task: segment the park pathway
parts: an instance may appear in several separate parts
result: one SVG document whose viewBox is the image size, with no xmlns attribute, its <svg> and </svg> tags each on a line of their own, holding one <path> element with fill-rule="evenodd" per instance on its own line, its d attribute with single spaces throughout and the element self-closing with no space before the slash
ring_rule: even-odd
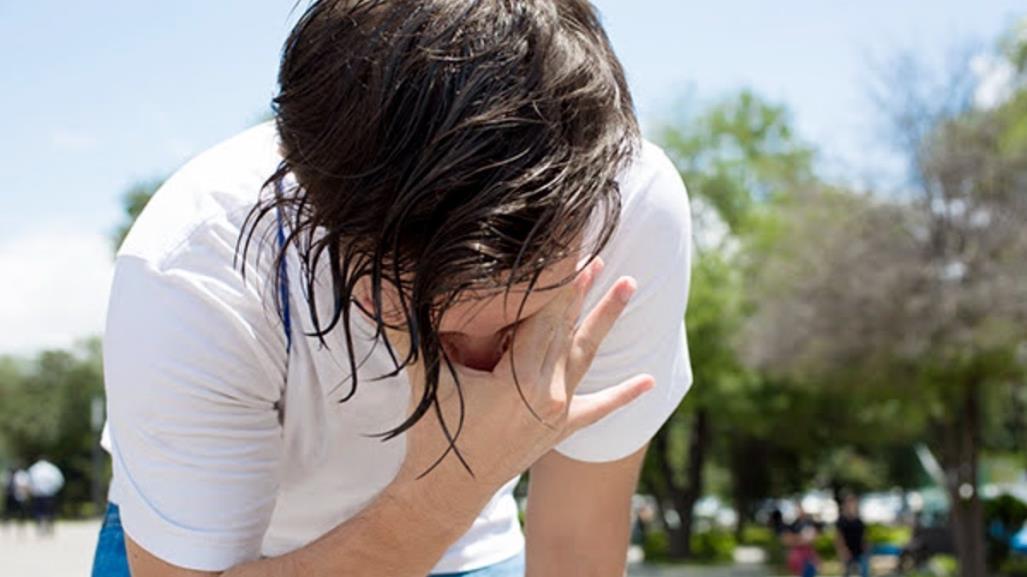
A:
<svg viewBox="0 0 1027 577">
<path fill-rule="evenodd" d="M 60 522 L 52 539 L 36 536 L 35 528 L 27 525 L 22 527 L 0 527 L 0 577 L 87 577 L 90 571 L 92 555 L 99 526 L 99 521 Z M 698 567 L 651 567 L 634 564 L 629 571 L 629 577 L 768 577 L 760 567 L 754 566 Z"/>
</svg>

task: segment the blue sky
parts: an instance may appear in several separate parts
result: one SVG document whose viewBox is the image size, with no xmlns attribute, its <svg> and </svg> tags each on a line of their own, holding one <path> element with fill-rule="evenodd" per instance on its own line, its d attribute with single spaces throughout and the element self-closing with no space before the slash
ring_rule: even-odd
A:
<svg viewBox="0 0 1027 577">
<path fill-rule="evenodd" d="M 109 272 L 106 238 L 120 220 L 120 196 L 134 181 L 166 175 L 191 156 L 255 122 L 265 111 L 272 95 L 280 45 L 295 17 L 292 0 L 178 0 L 171 2 L 112 0 L 101 2 L 35 0 L 31 2 L 0 2 L 0 50 L 4 55 L 0 101 L 5 116 L 0 149 L 0 261 L 9 288 L 0 290 L 0 326 L 26 326 L 26 331 L 0 339 L 0 353 L 64 344 L 76 335 L 100 331 Z M 887 161 L 867 89 L 874 64 L 906 50 L 936 61 L 959 46 L 977 45 L 983 49 L 1027 12 L 1022 0 L 866 0 L 862 2 L 730 0 L 699 2 L 664 0 L 597 0 L 606 27 L 625 66 L 644 124 L 649 127 L 682 115 L 710 100 L 746 86 L 791 108 L 802 136 L 822 148 L 824 166 L 867 172 Z"/>
</svg>

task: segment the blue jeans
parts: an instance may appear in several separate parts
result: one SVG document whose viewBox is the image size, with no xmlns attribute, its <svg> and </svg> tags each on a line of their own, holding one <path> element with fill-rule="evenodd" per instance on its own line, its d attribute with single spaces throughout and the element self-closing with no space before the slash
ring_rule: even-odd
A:
<svg viewBox="0 0 1027 577">
<path fill-rule="evenodd" d="M 130 577 L 130 574 L 125 547 L 124 534 L 121 525 L 119 507 L 115 504 L 109 502 L 100 531 L 97 546 L 94 556 L 91 577 Z"/>
<path fill-rule="evenodd" d="M 120 519 L 120 512 L 117 504 L 109 503 L 100 532 L 91 573 L 92 577 L 130 577 L 130 574 L 125 547 L 124 535 Z M 508 560 L 483 568 L 466 572 L 439 574 L 432 574 L 437 577 L 524 577 L 524 557 L 523 552 Z"/>
<path fill-rule="evenodd" d="M 482 568 L 465 572 L 438 574 L 432 574 L 433 577 L 524 577 L 525 573 L 525 561 L 523 552 L 505 561 Z"/>
<path fill-rule="evenodd" d="M 802 571 L 801 577 L 817 577 L 817 567 L 812 561 L 807 561 L 804 565 Z"/>
<path fill-rule="evenodd" d="M 861 577 L 869 577 L 869 562 L 868 555 L 864 553 L 864 554 L 849 560 L 848 562 L 843 564 L 844 569 L 843 576 L 848 577 L 851 571 L 857 574 Z"/>
</svg>

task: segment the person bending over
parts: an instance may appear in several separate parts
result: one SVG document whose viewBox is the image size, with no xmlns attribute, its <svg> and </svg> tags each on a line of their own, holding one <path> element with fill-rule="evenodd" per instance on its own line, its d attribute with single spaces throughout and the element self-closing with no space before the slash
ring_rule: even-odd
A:
<svg viewBox="0 0 1027 577">
<path fill-rule="evenodd" d="M 284 44 L 273 121 L 246 131 L 191 160 L 158 190 L 119 250 L 104 345 L 108 417 L 105 438 L 114 466 L 108 513 L 97 551 L 94 574 L 162 577 L 202 575 L 411 577 L 438 574 L 574 576 L 623 574 L 631 501 L 647 443 L 692 384 L 683 320 L 689 283 L 690 233 L 688 198 L 677 171 L 660 148 L 641 140 L 624 75 L 592 6 L 584 0 L 324 0 L 311 3 Z M 520 474 L 531 470 L 524 534 L 512 492 Z"/>
</svg>

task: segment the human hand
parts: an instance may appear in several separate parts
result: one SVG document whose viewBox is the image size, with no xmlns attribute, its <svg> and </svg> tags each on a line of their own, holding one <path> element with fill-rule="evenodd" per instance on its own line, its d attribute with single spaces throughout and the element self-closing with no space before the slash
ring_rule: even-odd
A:
<svg viewBox="0 0 1027 577">
<path fill-rule="evenodd" d="M 600 345 L 635 292 L 635 281 L 629 277 L 619 278 L 581 323 L 576 325 L 586 293 L 603 265 L 597 258 L 540 311 L 519 323 L 511 344 L 491 373 L 454 364 L 463 397 L 463 420 L 456 446 L 473 473 L 475 483 L 486 491 L 494 491 L 527 468 L 550 449 L 572 433 L 595 422 L 653 388 L 653 377 L 641 374 L 612 387 L 588 395 L 574 396 Z M 436 414 L 428 414 L 407 432 L 407 456 L 399 477 L 414 480 L 437 464 L 429 478 L 469 477 L 456 455 L 451 452 L 440 462 L 449 445 Z M 439 378 L 438 404 L 451 435 L 460 427 L 460 398 L 452 376 L 444 366 Z M 409 370 L 414 402 L 420 401 L 424 381 L 423 367 L 416 365 Z"/>
</svg>

